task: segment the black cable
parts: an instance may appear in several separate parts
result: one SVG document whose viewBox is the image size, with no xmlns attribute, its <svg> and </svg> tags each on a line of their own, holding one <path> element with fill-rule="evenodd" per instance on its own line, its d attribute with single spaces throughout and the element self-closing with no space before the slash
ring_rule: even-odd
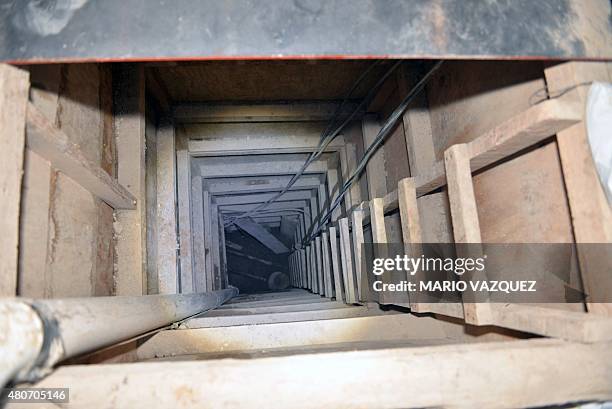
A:
<svg viewBox="0 0 612 409">
<path fill-rule="evenodd" d="M 305 242 L 310 243 L 318 234 L 331 217 L 332 213 L 341 203 L 349 188 L 357 179 L 363 171 L 368 162 L 393 129 L 396 123 L 400 118 L 413 100 L 422 90 L 433 74 L 441 65 L 444 61 L 438 61 L 423 77 L 410 91 L 404 99 L 387 119 L 385 123 L 381 128 L 374 140 L 366 150 L 363 157 L 351 175 L 344 183 L 338 195 L 326 213 L 320 220 L 317 229 L 310 234 Z"/>
<path fill-rule="evenodd" d="M 235 219 L 247 217 L 264 209 L 279 198 L 289 190 L 303 174 L 308 167 L 318 158 L 322 155 L 327 147 L 339 134 L 354 118 L 359 111 L 371 101 L 386 80 L 403 61 L 399 60 L 390 67 L 348 117 L 329 135 L 325 135 L 331 127 L 330 124 L 322 134 L 322 137 L 316 149 L 310 156 L 295 175 L 290 180 L 284 189 L 254 209 L 229 219 L 224 225 L 232 224 Z M 376 61 L 358 78 L 343 101 L 341 105 L 346 103 L 354 91 L 360 84 L 370 71 L 380 62 Z M 340 111 L 340 106 L 336 112 L 330 123 L 331 124 L 335 123 L 336 117 Z"/>
</svg>

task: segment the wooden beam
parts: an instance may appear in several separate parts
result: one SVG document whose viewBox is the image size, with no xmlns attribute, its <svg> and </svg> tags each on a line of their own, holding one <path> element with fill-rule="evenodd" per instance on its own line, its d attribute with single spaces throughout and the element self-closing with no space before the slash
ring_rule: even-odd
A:
<svg viewBox="0 0 612 409">
<path fill-rule="evenodd" d="M 318 282 L 319 294 L 325 295 L 326 286 L 325 279 L 325 275 L 323 269 L 322 249 L 321 244 L 321 237 L 317 236 L 314 241 L 315 256 L 316 260 L 317 274 Z"/>
<path fill-rule="evenodd" d="M 334 280 L 334 288 L 335 296 L 336 300 L 340 302 L 346 300 L 342 278 L 343 275 L 341 271 L 340 256 L 338 245 L 338 241 L 337 230 L 335 226 L 330 226 L 329 230 L 330 247 L 331 263 Z"/>
<path fill-rule="evenodd" d="M 612 243 L 612 209 L 605 196 L 594 165 L 588 139 L 585 121 L 565 130 L 558 130 L 557 142 L 572 220 L 582 278 L 587 296 L 587 306 L 590 312 L 606 315 L 612 315 L 612 303 L 602 302 L 610 299 L 609 295 L 612 291 L 612 276 L 609 272 L 612 261 L 612 255 L 608 252 L 599 250 L 587 243 Z M 545 74 L 550 94 L 554 94 L 568 90 L 562 98 L 546 102 L 578 101 L 580 105 L 580 114 L 584 112 L 589 86 L 581 85 L 595 81 L 612 82 L 612 75 L 607 63 L 583 62 L 569 62 L 545 69 Z M 570 88 L 576 86 L 575 90 Z"/>
<path fill-rule="evenodd" d="M 191 198 L 192 202 L 191 211 L 191 221 L 192 243 L 193 258 L 192 275 L 191 279 L 193 280 L 192 286 L 196 292 L 204 292 L 212 290 L 207 287 L 208 281 L 206 263 L 208 257 L 210 257 L 205 246 L 204 208 L 204 202 L 209 201 L 208 192 L 202 190 L 202 180 L 201 176 L 193 176 L 191 186 Z M 190 278 L 181 276 L 182 282 Z"/>
<path fill-rule="evenodd" d="M 467 244 L 478 248 L 473 250 L 457 249 L 458 256 L 473 258 L 482 257 L 481 238 L 479 221 L 470 168 L 470 152 L 467 144 L 456 144 L 447 149 L 444 154 L 448 192 L 453 228 L 454 239 L 456 244 Z M 464 316 L 466 323 L 481 325 L 489 322 L 489 305 L 486 299 L 477 299 L 471 291 L 462 292 Z M 475 280 L 487 280 L 484 271 L 479 274 L 475 271 L 470 277 L 462 276 L 461 279 L 466 281 Z"/>
<path fill-rule="evenodd" d="M 221 288 L 221 258 L 219 242 L 220 238 L 219 231 L 219 219 L 218 206 L 215 204 L 211 204 L 211 216 L 210 216 L 212 235 L 212 239 L 210 244 L 213 264 L 213 290 L 217 290 Z"/>
<path fill-rule="evenodd" d="M 180 293 L 189 293 L 194 292 L 195 288 L 193 285 L 193 250 L 191 216 L 191 157 L 185 148 L 184 143 L 179 137 L 176 141 L 177 193 L 178 228 L 179 234 L 179 257 L 180 275 L 181 279 L 180 288 Z"/>
<path fill-rule="evenodd" d="M 146 195 L 145 172 L 146 168 L 145 157 L 146 144 L 145 139 L 145 87 L 144 68 L 135 64 L 120 64 L 113 69 L 113 78 L 116 146 L 117 152 L 117 173 L 118 183 L 126 188 L 137 201 L 135 210 L 119 210 L 115 212 L 116 220 L 114 224 L 116 240 L 115 285 L 117 295 L 141 295 L 147 293 L 146 242 Z"/>
<path fill-rule="evenodd" d="M 273 323 L 249 326 L 210 328 L 182 329 L 160 332 L 142 344 L 138 351 L 138 358 L 143 359 L 209 352 L 238 351 L 249 352 L 262 349 L 293 348 L 302 348 L 312 345 L 328 345 L 342 343 L 385 341 L 406 342 L 410 340 L 440 340 L 458 335 L 462 330 L 456 323 L 444 322 L 428 317 L 419 317 L 409 314 L 391 312 L 383 315 L 351 318 L 299 322 Z M 311 294 L 312 298 L 326 299 Z M 240 306 L 243 302 L 237 302 L 235 306 Z M 284 301 L 289 302 L 290 298 Z"/>
<path fill-rule="evenodd" d="M 297 102 L 282 104 L 227 104 L 193 103 L 176 105 L 174 109 L 174 118 L 181 123 L 217 123 L 248 122 L 252 123 L 263 122 L 294 122 L 317 121 L 328 121 L 333 117 L 339 106 L 339 102 L 324 102 L 315 101 L 311 102 Z M 345 103 L 343 108 L 338 118 L 346 117 L 358 107 L 355 103 Z"/>
<path fill-rule="evenodd" d="M 342 218 L 338 220 L 339 225 L 340 241 L 339 241 L 341 252 L 342 267 L 346 299 L 347 303 L 358 303 L 356 293 L 355 278 L 353 266 L 352 252 L 348 222 L 348 218 Z"/>
<path fill-rule="evenodd" d="M 359 301 L 366 301 L 367 295 L 366 287 L 367 285 L 367 277 L 364 277 L 363 271 L 364 263 L 362 251 L 362 245 L 364 244 L 363 221 L 363 211 L 356 207 L 351 213 L 351 228 L 352 242 L 356 274 L 357 296 Z"/>
<path fill-rule="evenodd" d="M 7 297 L 15 297 L 17 289 L 20 206 L 25 144 L 26 105 L 28 105 L 29 73 L 20 69 L 0 63 L 0 190 L 2 197 L 0 204 L 0 254 L 0 296 Z"/>
<path fill-rule="evenodd" d="M 48 298 L 50 294 L 50 279 L 47 275 L 47 266 L 46 266 L 48 246 L 49 218 L 51 191 L 51 168 L 49 162 L 30 150 L 26 148 L 24 163 L 27 170 L 24 175 L 23 181 L 20 226 L 18 295 L 31 298 Z"/>
<path fill-rule="evenodd" d="M 27 111 L 27 147 L 50 162 L 53 167 L 62 172 L 107 203 L 115 209 L 136 209 L 136 199 L 128 190 L 121 185 L 99 166 L 88 160 L 75 144 L 70 142 L 68 136 L 50 122 L 44 114 L 30 102 Z"/>
<path fill-rule="evenodd" d="M 331 259 L 330 254 L 330 248 L 329 235 L 327 231 L 323 231 L 321 236 L 321 240 L 323 261 L 323 266 L 325 286 L 325 296 L 331 299 L 334 295 L 334 291 L 332 273 Z"/>
<path fill-rule="evenodd" d="M 528 109 L 482 135 L 467 144 L 471 153 L 470 166 L 473 173 L 504 158 L 531 146 L 579 122 L 581 118 L 581 109 L 575 100 L 552 100 L 543 102 Z M 416 182 L 418 197 L 446 185 L 443 162 L 439 161 L 423 174 L 417 176 Z"/>
<path fill-rule="evenodd" d="M 157 257 L 158 289 L 160 294 L 178 294 L 178 245 L 176 208 L 177 204 L 176 193 L 176 158 L 174 124 L 170 119 L 164 118 L 160 121 L 157 131 L 157 164 L 156 168 L 157 184 L 157 207 L 156 211 L 157 219 Z"/>
<path fill-rule="evenodd" d="M 583 401 L 605 401 L 612 398 L 612 346 L 608 343 L 589 345 L 542 339 L 519 341 L 414 347 L 361 351 L 348 351 L 235 360 L 221 359 L 179 362 L 151 362 L 120 364 L 63 366 L 34 386 L 39 387 L 69 387 L 71 404 L 84 407 L 102 406 L 131 408 L 136 401 L 149 408 L 176 407 L 177 401 L 196 406 L 247 408 L 257 407 L 306 409 L 323 407 L 372 408 L 425 407 L 481 407 L 498 408 L 554 406 Z M 394 375 L 384 382 L 374 382 L 362 373 L 364 368 Z M 261 390 L 276 390 L 273 400 Z M 337 368 L 350 369 L 338 377 Z M 300 399 L 299 396 L 317 396 L 317 399 Z M 576 368 L 580 368 L 583 376 L 576 376 Z"/>
<path fill-rule="evenodd" d="M 195 156 L 212 156 L 284 153 L 308 153 L 317 150 L 320 141 L 321 135 L 325 128 L 325 123 L 303 123 L 298 122 L 282 123 L 278 122 L 268 123 L 246 123 L 231 123 L 197 124 L 179 126 L 177 131 L 182 137 L 187 139 L 190 153 Z M 325 148 L 325 152 L 337 152 L 343 147 L 344 140 L 343 136 L 339 135 Z"/>
<path fill-rule="evenodd" d="M 372 235 L 372 244 L 387 244 L 387 236 L 384 215 L 384 200 L 381 198 L 374 198 L 369 201 L 370 213 L 370 223 Z M 376 248 L 374 252 L 376 258 L 385 258 L 389 256 L 386 251 L 381 251 L 381 248 Z M 382 304 L 388 303 L 388 300 L 385 300 L 385 293 L 383 292 L 378 293 L 378 302 Z M 391 272 L 386 272 L 378 278 L 384 283 L 389 282 L 388 277 Z"/>
<path fill-rule="evenodd" d="M 240 228 L 246 232 L 276 254 L 281 254 L 289 252 L 289 249 L 279 240 L 272 234 L 248 217 L 236 219 L 234 223 Z"/>
<path fill-rule="evenodd" d="M 206 291 L 212 291 L 214 287 L 214 277 L 213 246 L 212 208 L 213 202 L 212 196 L 210 195 L 208 191 L 204 191 L 202 204 L 203 210 L 202 210 L 204 229 L 203 245 L 205 253 L 205 270 L 203 270 L 206 276 L 200 276 L 199 280 L 205 283 Z"/>
<path fill-rule="evenodd" d="M 502 327 L 549 337 L 559 338 L 572 341 L 588 343 L 603 342 L 612 342 L 612 318 L 604 317 L 600 315 L 549 308 L 544 308 L 532 305 L 512 304 L 493 303 L 488 305 L 490 310 L 490 324 Z"/>
</svg>

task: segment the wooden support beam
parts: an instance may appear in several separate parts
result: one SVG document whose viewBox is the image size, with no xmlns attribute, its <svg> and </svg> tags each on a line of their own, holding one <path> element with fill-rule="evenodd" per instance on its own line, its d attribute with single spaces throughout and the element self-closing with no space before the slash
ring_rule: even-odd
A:
<svg viewBox="0 0 612 409">
<path fill-rule="evenodd" d="M 355 279 L 355 273 L 353 267 L 352 248 L 348 222 L 348 218 L 342 218 L 337 222 L 339 223 L 340 243 L 342 266 L 344 287 L 347 303 L 358 303 L 356 292 Z"/>
<path fill-rule="evenodd" d="M 157 261 L 158 289 L 160 294 L 178 294 L 178 245 L 176 207 L 177 203 L 176 194 L 176 161 L 174 123 L 168 118 L 162 118 L 159 123 L 156 135 L 157 157 L 156 175 L 157 207 L 156 211 L 157 227 Z"/>
<path fill-rule="evenodd" d="M 225 104 L 193 103 L 176 105 L 174 109 L 174 116 L 179 123 L 227 123 L 236 122 L 240 123 L 247 122 L 295 122 L 318 121 L 328 121 L 333 117 L 337 110 L 339 103 L 335 102 L 326 102 L 315 101 L 311 102 L 296 102 L 284 104 Z M 335 119 L 345 117 L 354 111 L 358 106 L 354 103 L 345 103 L 342 110 Z"/>
<path fill-rule="evenodd" d="M 246 122 L 244 123 L 223 123 L 179 126 L 178 130 L 181 136 L 188 139 L 189 151 L 194 156 L 231 156 L 235 155 L 285 153 L 305 153 L 312 152 L 318 149 L 321 134 L 325 128 L 325 123 L 258 123 Z M 340 135 L 335 138 L 325 149 L 326 152 L 335 152 L 343 148 L 344 138 Z"/>
<path fill-rule="evenodd" d="M 529 305 L 492 303 L 488 305 L 490 312 L 490 324 L 502 327 L 549 337 L 559 338 L 571 341 L 587 343 L 606 342 L 612 342 L 612 318 L 606 317 L 596 314 L 591 314 Z"/>
<path fill-rule="evenodd" d="M 47 274 L 47 265 L 50 199 L 51 199 L 51 168 L 49 162 L 31 150 L 26 149 L 24 160 L 26 171 L 23 178 L 19 245 L 19 268 L 18 295 L 30 298 L 48 298 L 50 294 L 50 278 Z"/>
<path fill-rule="evenodd" d="M 367 277 L 364 277 L 363 271 L 364 265 L 362 250 L 362 245 L 364 244 L 363 221 L 363 211 L 356 207 L 351 213 L 351 228 L 352 242 L 356 275 L 357 295 L 359 301 L 366 301 L 367 295 L 366 287 L 367 285 Z"/>
<path fill-rule="evenodd" d="M 77 146 L 70 142 L 68 136 L 48 120 L 46 116 L 30 102 L 27 109 L 27 147 L 50 162 L 53 167 L 67 175 L 86 189 L 116 209 L 136 209 L 136 199 L 126 188 L 121 185 L 99 166 L 87 159 Z"/>
<path fill-rule="evenodd" d="M 191 293 L 195 291 L 193 280 L 193 250 L 191 216 L 191 157 L 185 148 L 184 143 L 180 138 L 176 137 L 176 148 L 177 186 L 179 246 L 180 288 L 180 293 Z"/>
<path fill-rule="evenodd" d="M 612 291 L 612 276 L 609 272 L 612 261 L 612 255 L 588 246 L 588 243 L 612 243 L 612 208 L 607 201 L 595 168 L 587 136 L 586 121 L 567 129 L 558 131 L 557 142 L 572 220 L 574 234 L 577 245 L 579 263 L 589 312 L 612 316 L 612 303 L 603 303 Z M 585 62 L 570 62 L 547 68 L 545 72 L 549 93 L 555 94 L 569 90 L 563 97 L 553 101 L 570 103 L 577 100 L 580 105 L 580 114 L 584 113 L 589 86 L 583 85 L 595 81 L 612 82 L 612 71 L 607 63 Z"/>
<path fill-rule="evenodd" d="M 370 223 L 372 235 L 372 240 L 373 244 L 387 244 L 387 236 L 384 215 L 384 200 L 381 198 L 374 198 L 369 201 L 370 213 Z M 387 252 L 377 248 L 374 252 L 376 258 L 384 258 L 388 257 Z M 378 294 L 378 303 L 385 304 L 390 301 L 385 299 L 385 293 L 383 292 Z M 385 272 L 379 279 L 384 283 L 389 282 L 388 276 L 390 275 L 390 272 Z"/>
<path fill-rule="evenodd" d="M 115 285 L 116 295 L 141 295 L 147 293 L 146 242 L 146 215 L 145 152 L 146 148 L 145 137 L 145 85 L 144 68 L 136 64 L 120 64 L 113 69 L 113 78 L 116 146 L 117 152 L 117 175 L 118 183 L 126 188 L 136 200 L 136 210 L 119 210 L 115 212 L 116 220 L 114 224 L 116 240 Z"/>
<path fill-rule="evenodd" d="M 201 176 L 192 176 L 191 191 L 192 209 L 191 216 L 192 247 L 193 255 L 192 278 L 193 282 L 192 285 L 196 292 L 204 292 L 213 290 L 208 287 L 209 279 L 207 275 L 207 269 L 206 265 L 207 259 L 210 255 L 207 251 L 206 247 L 204 219 L 204 214 L 205 202 L 210 201 L 208 192 L 202 190 L 202 180 Z M 190 279 L 187 277 L 181 277 L 182 282 Z"/>
<path fill-rule="evenodd" d="M 26 108 L 28 104 L 29 80 L 29 72 L 4 64 L 0 64 L 0 191 L 3 195 L 0 204 L 0 254 L 0 297 L 12 297 L 16 295 L 17 288 L 20 206 L 25 144 Z"/>
<path fill-rule="evenodd" d="M 335 297 L 337 301 L 341 302 L 346 300 L 343 281 L 343 275 L 341 271 L 341 264 L 340 259 L 341 257 L 338 245 L 338 236 L 337 229 L 334 225 L 329 227 L 330 248 L 331 262 L 332 269 L 334 281 L 334 287 Z"/>
<path fill-rule="evenodd" d="M 530 407 L 555 406 L 578 401 L 605 401 L 612 398 L 612 346 L 608 343 L 589 345 L 542 339 L 520 341 L 396 348 L 365 351 L 348 351 L 236 360 L 219 359 L 178 362 L 151 362 L 120 364 L 63 366 L 34 386 L 39 387 L 69 387 L 71 404 L 83 407 L 106 406 L 129 409 L 137 401 L 150 408 L 165 408 L 175 406 L 177 401 L 187 396 L 189 404 L 197 406 L 249 408 L 253 407 L 306 409 L 324 407 L 373 407 L 386 408 L 409 407 Z M 386 382 L 373 382 L 359 370 L 366 368 L 393 374 Z M 338 377 L 337 368 L 355 368 Z M 261 390 L 277 390 L 273 400 Z M 318 399 L 296 399 L 296 396 L 316 396 Z M 580 368 L 584 376 L 576 376 L 575 368 Z"/>
<path fill-rule="evenodd" d="M 219 219 L 218 206 L 215 204 L 211 204 L 211 223 L 212 234 L 211 249 L 213 265 L 213 290 L 217 290 L 221 288 L 221 262 L 220 247 L 219 224 Z"/>
<path fill-rule="evenodd" d="M 323 261 L 323 266 L 325 286 L 325 297 L 331 298 L 334 296 L 331 260 L 330 255 L 330 250 L 329 235 L 327 231 L 323 231 L 321 237 L 321 241 Z"/>
<path fill-rule="evenodd" d="M 219 240 L 221 259 L 221 289 L 228 288 L 229 284 L 228 278 L 227 263 L 226 245 L 225 232 L 224 220 L 222 215 L 219 211 L 219 221 L 218 219 L 219 234 L 220 242 Z"/>
<path fill-rule="evenodd" d="M 485 167 L 548 138 L 580 121 L 581 117 L 581 109 L 575 100 L 565 100 L 557 99 L 540 103 L 517 115 L 468 143 L 471 156 L 470 163 L 471 171 L 475 172 Z M 421 196 L 446 185 L 444 163 L 439 160 L 426 172 L 416 177 L 417 196 Z"/>
<path fill-rule="evenodd" d="M 212 249 L 213 241 L 212 212 L 212 204 L 213 206 L 212 196 L 206 191 L 204 191 L 202 204 L 203 206 L 202 214 L 203 212 L 204 232 L 203 245 L 205 253 L 205 267 L 203 279 L 205 291 L 213 291 L 214 285 L 214 266 Z"/>
<path fill-rule="evenodd" d="M 480 245 L 482 241 L 470 166 L 470 153 L 467 144 L 456 144 L 447 149 L 444 154 L 448 192 L 453 228 L 454 239 L 456 244 L 469 244 L 473 249 L 457 249 L 458 257 L 482 258 L 482 249 Z M 490 322 L 488 299 L 477 299 L 471 291 L 462 292 L 464 316 L 466 323 L 481 325 Z M 479 273 L 475 271 L 468 277 L 462 275 L 461 279 L 466 281 L 475 280 L 487 280 L 485 271 Z"/>
<path fill-rule="evenodd" d="M 289 252 L 289 250 L 282 242 L 260 225 L 249 218 L 236 218 L 235 223 L 238 227 L 246 232 L 276 254 L 281 254 Z"/>
<path fill-rule="evenodd" d="M 323 269 L 322 249 L 321 242 L 321 237 L 317 236 L 315 239 L 314 244 L 316 263 L 319 294 L 325 295 L 325 275 Z"/>
</svg>

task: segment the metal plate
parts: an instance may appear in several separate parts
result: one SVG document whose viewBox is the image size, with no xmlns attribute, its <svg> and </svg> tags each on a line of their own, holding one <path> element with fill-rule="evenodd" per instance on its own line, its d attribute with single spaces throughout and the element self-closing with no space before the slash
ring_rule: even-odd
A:
<svg viewBox="0 0 612 409">
<path fill-rule="evenodd" d="M 609 0 L 334 0 L 199 0 L 0 0 L 0 60 L 11 62 L 164 60 L 179 59 L 332 58 L 468 58 L 601 59 L 612 58 L 612 32 Z"/>
</svg>

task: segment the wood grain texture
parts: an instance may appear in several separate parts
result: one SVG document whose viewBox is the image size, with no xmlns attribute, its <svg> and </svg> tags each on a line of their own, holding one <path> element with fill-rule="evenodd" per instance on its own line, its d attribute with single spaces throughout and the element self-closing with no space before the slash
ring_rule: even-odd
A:
<svg viewBox="0 0 612 409">
<path fill-rule="evenodd" d="M 0 68 L 0 191 L 2 195 L 0 202 L 0 229 L 3 233 L 0 237 L 0 290 L 0 296 L 11 297 L 16 295 L 17 287 L 19 232 L 19 222 L 25 142 L 26 107 L 28 99 L 29 73 L 1 63 Z"/>
<path fill-rule="evenodd" d="M 29 103 L 27 113 L 27 147 L 50 162 L 53 167 L 65 174 L 89 191 L 116 209 L 136 209 L 136 199 L 126 188 L 121 185 L 99 166 L 86 158 L 84 153 L 74 144 L 70 142 L 68 136 L 52 124 L 36 106 Z"/>
<path fill-rule="evenodd" d="M 589 145 L 585 123 L 583 122 L 558 133 L 557 138 L 558 149 L 570 208 L 575 239 L 577 243 L 612 243 L 612 211 L 601 186 L 593 161 Z M 555 94 L 577 85 L 564 95 L 562 99 L 579 101 L 584 110 L 589 87 L 581 84 L 593 81 L 612 82 L 612 75 L 607 63 L 570 62 L 548 68 L 545 73 L 550 93 Z M 588 311 L 600 314 L 612 315 L 612 303 L 603 303 L 612 289 L 612 277 L 609 273 L 609 268 L 612 263 L 612 254 L 604 254 L 586 245 L 578 247 L 578 257 L 586 294 L 592 296 L 587 299 Z"/>
</svg>

